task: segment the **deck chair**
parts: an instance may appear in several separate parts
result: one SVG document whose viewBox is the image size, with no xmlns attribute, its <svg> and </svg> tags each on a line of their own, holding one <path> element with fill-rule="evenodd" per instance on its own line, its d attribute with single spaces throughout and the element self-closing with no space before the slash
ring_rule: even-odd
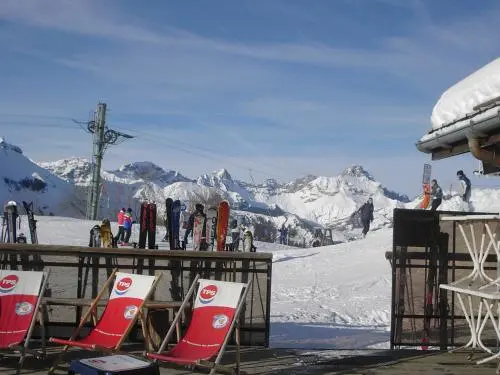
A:
<svg viewBox="0 0 500 375">
<path fill-rule="evenodd" d="M 90 305 L 87 311 L 82 317 L 79 324 L 70 339 L 66 340 L 51 337 L 48 342 L 65 345 L 60 354 L 48 372 L 52 373 L 61 362 L 66 351 L 71 347 L 76 347 L 84 349 L 105 352 L 119 351 L 130 331 L 142 312 L 143 306 L 158 283 L 160 276 L 150 276 L 117 272 L 115 268 L 96 297 Z M 98 303 L 107 291 L 112 282 L 114 282 L 108 301 L 101 316 L 97 320 L 97 307 Z M 92 317 L 95 325 L 83 339 L 78 337 L 87 320 Z"/>
<path fill-rule="evenodd" d="M 251 281 L 246 284 L 241 283 L 200 279 L 198 274 L 191 286 L 164 339 L 157 353 L 146 353 L 147 357 L 154 360 L 192 367 L 203 367 L 211 369 L 210 374 L 214 374 L 218 371 L 228 373 L 234 373 L 233 369 L 219 364 L 230 337 L 236 326 L 236 342 L 237 348 L 236 373 L 239 374 L 240 351 L 239 328 L 239 316 L 246 299 Z M 183 338 L 169 351 L 164 352 L 179 320 L 194 293 L 197 287 L 194 301 L 191 321 Z M 214 363 L 209 361 L 216 356 Z"/>
<path fill-rule="evenodd" d="M 41 298 L 45 292 L 48 278 L 50 272 L 4 270 L 0 270 L 0 351 L 14 351 L 20 353 L 20 358 L 18 364 L 17 373 L 19 374 L 23 365 L 27 353 L 39 358 L 45 357 L 45 332 L 43 326 L 43 316 L 40 310 L 40 304 Z M 42 352 L 28 348 L 37 318 L 38 313 L 42 329 Z"/>
</svg>

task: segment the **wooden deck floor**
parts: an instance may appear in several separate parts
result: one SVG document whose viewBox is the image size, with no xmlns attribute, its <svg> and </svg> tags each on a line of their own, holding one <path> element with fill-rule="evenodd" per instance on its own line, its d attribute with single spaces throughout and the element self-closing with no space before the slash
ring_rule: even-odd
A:
<svg viewBox="0 0 500 375">
<path fill-rule="evenodd" d="M 453 375 L 494 375 L 497 364 L 496 360 L 479 366 L 467 359 L 468 352 L 449 353 L 445 352 L 428 352 L 405 350 L 392 351 L 386 350 L 360 350 L 310 351 L 283 349 L 259 349 L 249 348 L 242 351 L 242 374 L 255 375 L 317 375 L 321 374 L 330 375 L 385 375 L 408 374 L 436 375 L 440 374 Z M 54 358 L 54 352 L 45 360 L 39 360 L 27 359 L 22 374 L 46 374 Z M 161 374 L 180 375 L 207 373 L 202 371 L 192 371 L 182 367 L 161 367 Z M 16 362 L 14 358 L 4 357 L 0 362 L 0 374 L 14 374 Z M 97 355 L 86 352 L 76 351 L 69 354 L 71 358 L 80 358 Z M 230 351 L 225 355 L 224 362 L 229 363 L 234 360 L 234 352 Z M 66 374 L 63 365 L 57 374 Z M 479 353 L 473 359 L 482 358 Z"/>
</svg>

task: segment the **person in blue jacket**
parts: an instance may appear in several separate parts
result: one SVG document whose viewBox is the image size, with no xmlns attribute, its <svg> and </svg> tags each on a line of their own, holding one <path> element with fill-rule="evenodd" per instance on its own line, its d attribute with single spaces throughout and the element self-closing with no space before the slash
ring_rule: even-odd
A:
<svg viewBox="0 0 500 375">
<path fill-rule="evenodd" d="M 132 226 L 134 222 L 132 214 L 132 209 L 128 208 L 126 213 L 124 214 L 123 221 L 123 226 L 125 234 L 124 241 L 125 244 L 128 244 L 129 242 L 132 230 Z"/>
</svg>

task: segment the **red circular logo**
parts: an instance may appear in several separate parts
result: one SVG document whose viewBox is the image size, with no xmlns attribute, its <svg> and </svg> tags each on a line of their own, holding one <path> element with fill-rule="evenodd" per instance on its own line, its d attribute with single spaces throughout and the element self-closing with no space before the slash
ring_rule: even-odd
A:
<svg viewBox="0 0 500 375">
<path fill-rule="evenodd" d="M 12 291 L 15 287 L 17 284 L 19 279 L 17 275 L 12 274 L 12 275 L 5 276 L 5 277 L 0 280 L 0 292 L 6 293 Z"/>
<path fill-rule="evenodd" d="M 201 303 L 210 303 L 215 297 L 218 291 L 218 289 L 216 285 L 207 285 L 201 290 L 199 295 L 199 299 Z"/>
<path fill-rule="evenodd" d="M 132 279 L 129 277 L 125 277 L 123 278 L 117 282 L 116 287 L 116 292 L 118 295 L 122 295 L 126 293 L 128 291 L 132 284 Z"/>
</svg>

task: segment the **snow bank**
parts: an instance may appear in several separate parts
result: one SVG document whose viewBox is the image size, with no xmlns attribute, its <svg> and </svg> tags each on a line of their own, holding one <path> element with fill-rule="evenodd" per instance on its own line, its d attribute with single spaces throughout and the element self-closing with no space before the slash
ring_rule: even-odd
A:
<svg viewBox="0 0 500 375">
<path fill-rule="evenodd" d="M 432 113 L 431 120 L 433 130 L 439 129 L 445 125 L 462 118 L 474 112 L 473 107 L 500 96 L 500 58 L 498 58 L 476 71 L 444 92 L 435 106 Z"/>
</svg>

